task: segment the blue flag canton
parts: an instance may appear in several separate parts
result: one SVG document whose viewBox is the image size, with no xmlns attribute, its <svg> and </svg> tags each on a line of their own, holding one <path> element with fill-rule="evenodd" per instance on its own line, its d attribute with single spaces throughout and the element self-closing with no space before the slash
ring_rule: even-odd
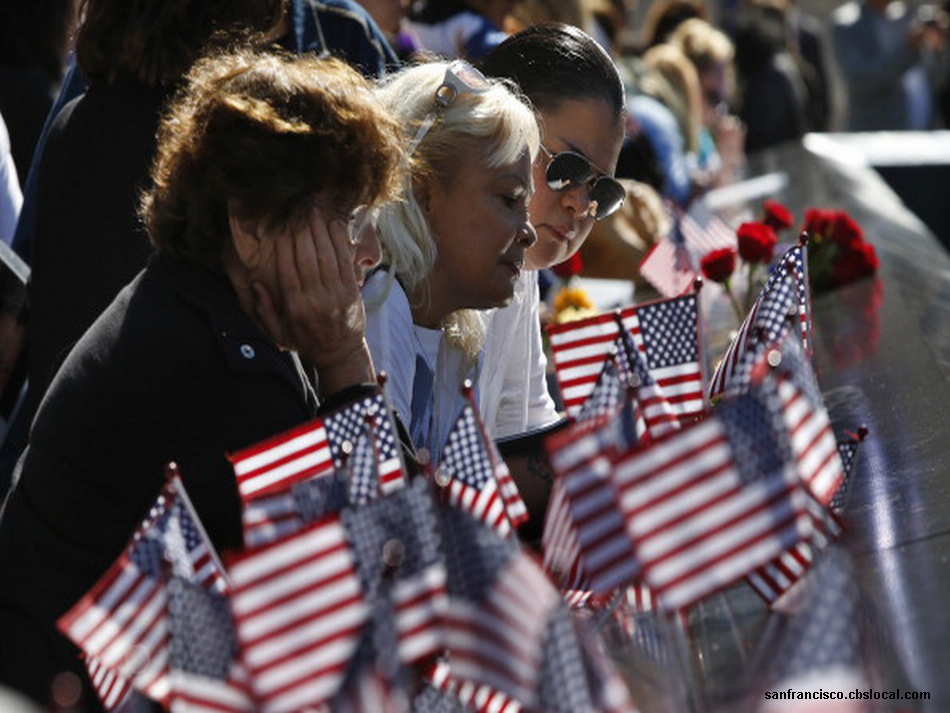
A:
<svg viewBox="0 0 950 713">
<path fill-rule="evenodd" d="M 503 538 L 492 529 L 466 512 L 454 507 L 445 506 L 438 509 L 439 527 L 447 571 L 447 587 L 450 597 L 457 597 L 471 601 L 480 601 L 491 588 L 500 572 L 519 551 L 516 538 Z"/>
<path fill-rule="evenodd" d="M 790 623 L 781 643 L 777 649 L 772 677 L 776 681 L 844 665 L 857 671 L 861 660 L 861 639 L 857 609 L 859 598 L 854 569 L 849 557 L 837 547 L 826 550 L 814 572 L 812 587 L 800 611 Z"/>
<path fill-rule="evenodd" d="M 172 577 L 168 583 L 168 615 L 170 631 L 170 661 L 173 669 L 196 674 L 223 681 L 227 679 L 237 651 L 237 643 L 228 605 L 225 597 L 180 577 Z"/>
<path fill-rule="evenodd" d="M 652 370 L 698 361 L 697 328 L 697 310 L 695 296 L 687 296 L 642 306 L 637 309 L 641 335 L 646 349 L 647 367 Z"/>
<path fill-rule="evenodd" d="M 775 273 L 762 291 L 753 327 L 753 331 L 757 328 L 763 330 L 767 341 L 773 342 L 788 331 L 792 325 L 789 316 L 797 314 L 797 303 L 796 288 L 791 277 L 783 273 Z M 749 337 L 756 338 L 751 332 Z"/>
<path fill-rule="evenodd" d="M 596 418 L 613 416 L 622 404 L 625 397 L 625 387 L 622 383 L 613 359 L 608 359 L 605 363 L 603 368 L 593 389 L 584 402 L 576 418 L 577 422 L 582 423 Z"/>
<path fill-rule="evenodd" d="M 349 481 L 345 473 L 338 470 L 333 473 L 293 484 L 291 488 L 291 493 L 296 511 L 304 521 L 309 523 L 339 512 L 349 504 Z"/>
<path fill-rule="evenodd" d="M 542 660 L 539 675 L 540 689 L 539 693 L 540 709 L 546 711 L 570 713 L 576 711 L 595 710 L 596 707 L 591 699 L 588 675 L 578 638 L 574 629 L 570 613 L 565 605 L 561 604 L 553 612 L 546 627 L 542 649 Z"/>
<path fill-rule="evenodd" d="M 468 713 L 469 709 L 455 696 L 450 693 L 441 691 L 431 684 L 426 684 L 413 700 L 411 710 L 415 713 Z"/>
<path fill-rule="evenodd" d="M 621 366 L 623 378 L 638 385 L 651 385 L 655 383 L 646 364 L 645 357 L 637 348 L 632 337 L 628 331 L 623 329 L 617 337 L 616 343 L 618 362 Z"/>
<path fill-rule="evenodd" d="M 782 356 L 780 370 L 785 376 L 806 398 L 813 411 L 824 407 L 823 400 L 812 366 L 801 345 L 799 332 L 794 330 L 783 340 L 781 352 Z"/>
<path fill-rule="evenodd" d="M 781 424 L 777 394 L 773 395 L 764 389 L 757 389 L 741 395 L 734 400 L 722 403 L 717 409 L 718 418 L 727 436 L 733 455 L 734 464 L 743 483 L 752 483 L 775 475 L 783 471 L 791 461 L 791 450 Z"/>
<path fill-rule="evenodd" d="M 348 462 L 350 502 L 355 505 L 364 505 L 377 496 L 380 492 L 380 483 L 376 450 L 374 441 L 375 437 L 367 423 L 362 435 L 358 439 L 352 454 Z"/>
<path fill-rule="evenodd" d="M 368 424 L 368 419 L 372 419 L 372 426 L 376 433 L 377 447 L 382 458 L 398 456 L 398 446 L 388 409 L 382 394 L 380 393 L 349 405 L 341 410 L 326 417 L 324 421 L 334 465 L 338 469 L 342 467 L 345 460 L 351 455 Z"/>
<path fill-rule="evenodd" d="M 128 552 L 129 558 L 139 571 L 148 576 L 163 577 L 169 566 L 169 560 L 165 538 L 173 507 L 177 499 L 166 487 L 157 498 L 150 511 L 134 536 Z"/>
<path fill-rule="evenodd" d="M 410 485 L 358 508 L 344 510 L 342 517 L 350 543 L 354 551 L 360 580 L 372 603 L 372 596 L 379 592 L 383 575 L 390 566 L 396 579 L 407 579 L 442 561 L 441 547 L 436 534 L 436 518 L 427 482 L 420 479 Z"/>
<path fill-rule="evenodd" d="M 447 472 L 452 478 L 479 489 L 495 476 L 491 456 L 486 447 L 485 438 L 479 425 L 474 410 L 467 403 L 447 439 L 439 468 Z"/>
</svg>

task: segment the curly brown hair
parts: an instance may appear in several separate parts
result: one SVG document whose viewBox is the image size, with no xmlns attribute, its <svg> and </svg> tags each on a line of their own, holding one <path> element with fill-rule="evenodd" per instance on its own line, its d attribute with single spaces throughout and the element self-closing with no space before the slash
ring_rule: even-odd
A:
<svg viewBox="0 0 950 713">
<path fill-rule="evenodd" d="M 238 36 L 248 38 L 274 30 L 287 8 L 287 0 L 82 0 L 81 13 L 84 18 L 76 36 L 76 56 L 79 67 L 91 82 L 111 85 L 128 80 L 149 87 L 168 86 L 177 82 L 197 58 L 215 46 L 224 46 Z"/>
<path fill-rule="evenodd" d="M 261 220 L 272 227 L 302 219 L 318 195 L 323 204 L 349 210 L 359 205 L 376 205 L 397 197 L 406 160 L 399 125 L 375 97 L 367 81 L 343 61 L 241 50 L 200 59 L 188 74 L 186 84 L 170 106 L 159 128 L 157 153 L 152 172 L 153 187 L 144 194 L 139 212 L 153 243 L 161 252 L 217 269 L 230 236 L 228 220 L 229 201 L 238 206 L 242 217 Z"/>
</svg>

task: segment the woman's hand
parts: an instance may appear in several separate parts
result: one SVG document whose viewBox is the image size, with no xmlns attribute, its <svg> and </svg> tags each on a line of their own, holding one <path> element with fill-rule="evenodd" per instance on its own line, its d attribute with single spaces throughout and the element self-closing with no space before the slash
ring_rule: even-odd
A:
<svg viewBox="0 0 950 713">
<path fill-rule="evenodd" d="M 306 220 L 273 236 L 276 254 L 277 285 L 280 295 L 272 295 L 260 281 L 253 284 L 258 316 L 266 331 L 280 346 L 297 351 L 302 359 L 317 370 L 321 395 L 328 395 L 352 384 L 375 381 L 372 363 L 364 337 L 365 315 L 355 264 L 355 249 L 343 219 L 328 219 L 319 208 L 314 207 Z"/>
</svg>

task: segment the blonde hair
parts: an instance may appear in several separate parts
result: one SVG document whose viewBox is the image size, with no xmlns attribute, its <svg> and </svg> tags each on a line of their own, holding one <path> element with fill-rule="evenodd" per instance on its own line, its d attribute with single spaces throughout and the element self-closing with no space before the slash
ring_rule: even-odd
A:
<svg viewBox="0 0 950 713">
<path fill-rule="evenodd" d="M 713 69 L 718 65 L 727 65 L 733 61 L 734 53 L 733 43 L 728 36 L 705 20 L 694 18 L 683 22 L 670 36 L 669 43 L 680 48 L 683 52 L 693 63 L 700 73 Z"/>
<path fill-rule="evenodd" d="M 688 149 L 694 152 L 698 150 L 699 136 L 702 120 L 701 90 L 696 68 L 682 51 L 674 45 L 664 43 L 652 47 L 643 55 L 643 63 L 648 71 L 641 81 L 641 90 L 658 99 L 668 107 L 676 117 Z"/>
<path fill-rule="evenodd" d="M 384 206 L 379 213 L 378 229 L 383 251 L 383 263 L 390 265 L 389 280 L 398 279 L 408 295 L 423 287 L 435 263 L 437 252 L 436 243 L 424 212 L 417 202 L 413 188 L 414 180 L 425 178 L 448 183 L 453 180 L 460 151 L 480 151 L 489 169 L 515 162 L 527 150 L 533 163 L 539 149 L 539 131 L 534 113 L 512 84 L 499 80 L 489 80 L 489 88 L 482 93 L 460 92 L 449 106 L 441 111 L 411 155 L 411 169 L 404 182 L 400 199 Z M 407 68 L 383 80 L 377 90 L 378 97 L 400 122 L 407 143 L 412 140 L 420 126 L 436 109 L 435 93 L 442 83 L 449 63 L 433 62 Z M 476 311 L 463 309 L 452 313 L 443 320 L 442 328 L 452 342 L 474 359 L 480 350 L 484 331 L 483 321 Z M 429 299 L 424 289 L 422 299 Z"/>
</svg>

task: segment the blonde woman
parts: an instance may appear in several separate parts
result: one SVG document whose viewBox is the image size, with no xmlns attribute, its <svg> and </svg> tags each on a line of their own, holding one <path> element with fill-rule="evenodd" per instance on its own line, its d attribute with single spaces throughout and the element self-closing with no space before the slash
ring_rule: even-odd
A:
<svg viewBox="0 0 950 713">
<path fill-rule="evenodd" d="M 377 223 L 383 250 L 383 267 L 370 276 L 363 290 L 367 308 L 367 338 L 377 370 L 386 372 L 394 406 L 408 428 L 416 446 L 426 448 L 437 463 L 448 434 L 463 404 L 461 388 L 466 379 L 477 382 L 484 327 L 477 311 L 508 305 L 526 263 L 525 251 L 537 240 L 526 209 L 533 193 L 532 166 L 539 149 L 539 130 L 532 110 L 501 82 L 487 80 L 468 64 L 435 62 L 406 69 L 383 82 L 377 94 L 402 123 L 411 156 L 411 173 L 399 200 L 383 208 Z"/>
</svg>

